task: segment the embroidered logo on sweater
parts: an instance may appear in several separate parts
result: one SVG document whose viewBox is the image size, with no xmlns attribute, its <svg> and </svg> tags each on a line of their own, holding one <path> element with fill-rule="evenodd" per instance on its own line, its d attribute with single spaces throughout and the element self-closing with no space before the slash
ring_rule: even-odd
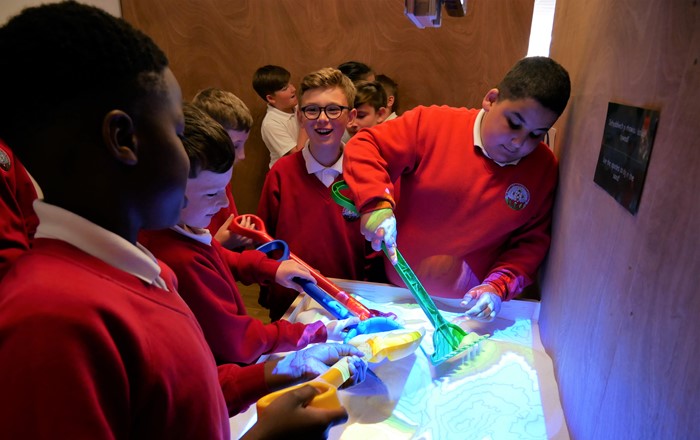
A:
<svg viewBox="0 0 700 440">
<path fill-rule="evenodd" d="M 1 148 L 0 151 L 0 168 L 1 168 L 5 171 L 9 171 L 11 167 L 11 161 L 8 155 Z"/>
<path fill-rule="evenodd" d="M 523 184 L 516 183 L 509 186 L 505 194 L 505 201 L 507 205 L 511 208 L 515 210 L 521 210 L 526 207 L 530 200 L 530 194 L 528 190 Z"/>
</svg>

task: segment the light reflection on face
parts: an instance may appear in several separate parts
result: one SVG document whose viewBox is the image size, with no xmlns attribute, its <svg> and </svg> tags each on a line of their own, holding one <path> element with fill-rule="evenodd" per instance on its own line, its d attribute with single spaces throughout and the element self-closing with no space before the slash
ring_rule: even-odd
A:
<svg viewBox="0 0 700 440">
<path fill-rule="evenodd" d="M 497 162 L 506 163 L 520 159 L 531 153 L 543 139 L 549 129 L 556 122 L 558 115 L 531 98 L 512 100 L 498 100 L 498 89 L 491 89 L 484 99 L 483 107 L 486 112 L 481 124 L 481 135 L 484 148 L 490 157 Z"/>
<path fill-rule="evenodd" d="M 221 173 L 217 173 L 210 171 L 200 171 L 196 177 L 187 179 L 186 195 L 188 202 L 187 206 L 182 209 L 180 216 L 180 224 L 198 228 L 206 228 L 211 222 L 213 216 L 229 204 L 225 189 L 230 182 L 233 168 L 230 168 L 227 172 Z"/>
</svg>

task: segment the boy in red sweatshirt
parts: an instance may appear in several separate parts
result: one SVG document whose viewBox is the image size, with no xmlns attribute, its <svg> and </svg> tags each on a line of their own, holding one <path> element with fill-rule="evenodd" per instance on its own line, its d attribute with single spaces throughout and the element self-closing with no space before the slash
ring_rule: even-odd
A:
<svg viewBox="0 0 700 440">
<path fill-rule="evenodd" d="M 401 253 L 432 296 L 462 299 L 466 315 L 475 319 L 492 320 L 499 311 L 502 300 L 512 299 L 530 284 L 549 247 L 552 209 L 558 175 L 556 158 L 542 140 L 565 108 L 570 94 L 570 81 L 567 72 L 553 60 L 543 57 L 524 58 L 512 68 L 498 86 L 488 91 L 480 109 L 440 107 L 418 107 L 395 119 L 358 133 L 348 144 L 343 165 L 345 179 L 350 187 L 351 195 L 361 215 L 361 231 L 377 250 L 385 243 L 393 261 L 395 256 L 397 229 L 402 231 Z M 388 260 L 385 265 L 389 279 L 400 286 L 402 282 Z M 394 184 L 400 178 L 402 199 L 395 201 Z"/>
<path fill-rule="evenodd" d="M 13 149 L 43 190 L 45 200 L 34 203 L 40 221 L 32 248 L 17 259 L 0 286 L 0 438 L 64 438 L 117 439 L 138 438 L 229 439 L 229 417 L 247 397 L 234 384 L 242 369 L 234 364 L 217 367 L 195 317 L 177 293 L 174 273 L 135 241 L 140 229 L 168 227 L 176 223 L 183 205 L 189 161 L 180 141 L 184 126 L 180 88 L 162 51 L 144 34 L 102 10 L 70 1 L 27 9 L 0 28 L 0 52 L 5 63 L 0 71 L 0 135 Z M 322 344 L 259 367 L 272 388 L 313 376 L 343 356 L 356 353 L 344 345 Z M 345 411 L 318 411 L 306 405 L 311 389 L 288 397 L 275 407 L 278 426 L 257 426 L 250 438 L 263 438 L 283 425 L 302 436 L 347 418 Z"/>
<path fill-rule="evenodd" d="M 236 284 L 236 279 L 246 284 L 257 283 L 265 285 L 274 282 L 288 288 L 301 289 L 292 280 L 295 276 L 314 281 L 306 268 L 291 260 L 280 262 L 269 258 L 262 252 L 255 250 L 235 252 L 224 249 L 206 228 L 213 216 L 228 203 L 226 188 L 230 182 L 234 157 L 231 141 L 223 127 L 195 106 L 184 104 L 185 125 L 183 142 L 190 161 L 190 171 L 186 192 L 188 203 L 182 210 L 178 224 L 170 229 L 142 232 L 139 241 L 176 272 L 179 284 L 178 291 L 197 317 L 218 364 L 226 363 L 251 364 L 264 354 L 298 350 L 312 343 L 325 342 L 327 338 L 342 339 L 341 332 L 348 325 L 360 322 L 356 318 L 328 322 L 328 327 L 319 321 L 311 324 L 292 323 L 282 320 L 267 324 L 248 316 Z"/>
</svg>

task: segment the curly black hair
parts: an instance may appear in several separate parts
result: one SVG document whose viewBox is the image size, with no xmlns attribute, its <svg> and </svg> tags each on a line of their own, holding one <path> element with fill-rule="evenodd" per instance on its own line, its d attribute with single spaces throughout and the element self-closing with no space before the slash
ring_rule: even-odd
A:
<svg viewBox="0 0 700 440">
<path fill-rule="evenodd" d="M 515 100 L 529 98 L 535 99 L 543 106 L 551 110 L 558 115 L 562 114 L 570 97 L 571 85 L 568 73 L 560 64 L 548 57 L 538 56 L 534 57 L 527 57 L 520 60 L 512 67 L 497 87 L 500 93 L 499 100 L 504 99 Z"/>
<path fill-rule="evenodd" d="M 60 123 L 61 118 L 83 118 L 90 130 L 99 130 L 99 120 L 110 110 L 116 108 L 128 111 L 136 107 L 138 98 L 163 86 L 163 73 L 168 64 L 167 56 L 150 38 L 125 21 L 94 7 L 68 1 L 24 9 L 20 14 L 10 19 L 0 30 L 0 94 L 2 101 L 0 105 L 0 135 L 14 148 L 23 148 L 29 141 L 28 136 L 48 125 Z"/>
</svg>

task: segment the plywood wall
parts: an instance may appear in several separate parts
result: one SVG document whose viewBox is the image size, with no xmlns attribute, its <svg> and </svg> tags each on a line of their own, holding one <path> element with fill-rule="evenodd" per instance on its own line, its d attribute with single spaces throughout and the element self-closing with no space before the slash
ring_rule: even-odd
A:
<svg viewBox="0 0 700 440">
<path fill-rule="evenodd" d="M 321 67 L 338 65 L 351 59 L 368 63 L 379 73 L 387 74 L 399 83 L 402 108 L 407 109 L 419 104 L 446 104 L 460 106 L 478 106 L 485 92 L 496 84 L 513 63 L 526 54 L 534 0 L 502 0 L 470 1 L 467 16 L 462 18 L 443 17 L 442 28 L 419 30 L 405 17 L 403 0 L 197 0 L 122 0 L 123 17 L 153 37 L 169 56 L 173 70 L 181 84 L 186 99 L 191 99 L 198 89 L 211 86 L 221 87 L 239 95 L 250 107 L 256 122 L 246 149 L 247 159 L 233 172 L 234 194 L 240 212 L 255 212 L 269 157 L 258 130 L 266 107 L 251 87 L 252 75 L 257 68 L 266 64 L 279 64 L 291 71 L 296 84 L 305 74 Z"/>
<path fill-rule="evenodd" d="M 700 8 L 697 1 L 663 0 L 557 0 L 552 55 L 561 61 L 573 76 L 573 97 L 558 133 L 561 177 L 551 250 L 542 287 L 541 337 L 555 363 L 563 405 L 573 439 L 700 439 L 700 160 Z M 662 110 L 639 211 L 634 217 L 592 182 L 609 101 Z"/>
</svg>

